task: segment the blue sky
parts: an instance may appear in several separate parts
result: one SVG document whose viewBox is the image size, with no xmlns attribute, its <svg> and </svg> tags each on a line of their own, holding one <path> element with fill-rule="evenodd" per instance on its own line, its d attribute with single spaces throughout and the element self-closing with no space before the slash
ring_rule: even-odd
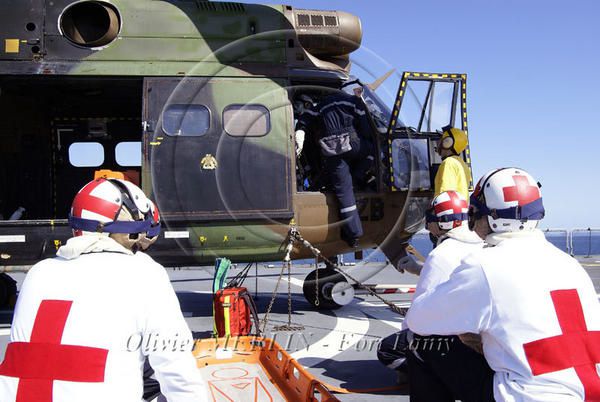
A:
<svg viewBox="0 0 600 402">
<path fill-rule="evenodd" d="M 354 55 L 355 63 L 363 65 L 375 75 L 381 75 L 393 67 L 399 71 L 464 72 L 468 74 L 469 123 L 475 180 L 488 170 L 502 166 L 518 166 L 527 170 L 543 184 L 542 190 L 547 213 L 542 227 L 600 227 L 600 214 L 595 212 L 600 195 L 596 173 L 600 148 L 600 44 L 600 1 L 475 1 L 457 0 L 450 2 L 423 0 L 412 2 L 397 0 L 350 1 L 346 0 L 288 0 L 287 4 L 300 8 L 343 10 L 360 16 L 363 24 L 363 49 Z M 399 81 L 395 78 L 388 83 L 390 87 Z"/>
</svg>

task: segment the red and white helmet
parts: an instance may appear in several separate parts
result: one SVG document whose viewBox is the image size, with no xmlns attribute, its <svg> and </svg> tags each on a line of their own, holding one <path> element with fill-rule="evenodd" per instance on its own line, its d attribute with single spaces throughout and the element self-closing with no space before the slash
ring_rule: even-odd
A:
<svg viewBox="0 0 600 402">
<path fill-rule="evenodd" d="M 483 216 L 487 216 L 491 230 L 495 232 L 515 232 L 535 229 L 540 220 L 544 217 L 545 213 L 540 189 L 541 185 L 528 173 L 520 168 L 500 168 L 489 172 L 480 179 L 471 197 L 471 205 L 473 209 L 473 219 L 477 219 Z"/>
<path fill-rule="evenodd" d="M 76 236 L 88 233 L 125 234 L 138 234 L 142 237 L 152 238 L 157 236 L 160 231 L 160 218 L 157 209 L 152 201 L 148 199 L 141 189 L 132 183 L 123 180 L 102 178 L 89 182 L 78 192 L 73 201 L 69 219 L 69 223 Z M 141 237 L 130 236 L 132 245 Z"/>
<path fill-rule="evenodd" d="M 441 193 L 433 199 L 431 209 L 427 214 L 426 219 L 427 223 L 437 222 L 440 229 L 445 230 L 449 230 L 461 226 L 468 218 L 468 204 L 466 199 L 459 193 L 455 191 L 447 191 Z"/>
</svg>

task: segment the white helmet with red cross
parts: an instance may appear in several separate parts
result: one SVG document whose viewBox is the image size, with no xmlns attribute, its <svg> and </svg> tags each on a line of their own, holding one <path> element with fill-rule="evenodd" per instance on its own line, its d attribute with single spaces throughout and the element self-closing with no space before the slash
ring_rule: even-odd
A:
<svg viewBox="0 0 600 402">
<path fill-rule="evenodd" d="M 466 199 L 459 193 L 455 191 L 447 191 L 441 193 L 433 199 L 431 208 L 428 212 L 426 218 L 427 223 L 436 222 L 441 230 L 449 230 L 461 226 L 468 218 L 468 204 Z"/>
<path fill-rule="evenodd" d="M 68 223 L 74 231 L 75 236 L 91 233 L 104 233 L 108 235 L 120 235 L 118 241 L 127 246 L 131 246 L 146 238 L 155 238 L 160 231 L 160 220 L 158 210 L 152 201 L 148 199 L 141 189 L 132 183 L 123 180 L 102 178 L 89 182 L 78 192 L 73 201 Z"/>
<path fill-rule="evenodd" d="M 473 221 L 483 216 L 487 216 L 491 230 L 495 232 L 516 232 L 535 229 L 540 220 L 544 217 L 545 213 L 540 189 L 541 185 L 528 173 L 522 169 L 509 167 L 493 170 L 484 175 L 479 181 L 471 197 L 471 207 L 470 214 Z"/>
</svg>

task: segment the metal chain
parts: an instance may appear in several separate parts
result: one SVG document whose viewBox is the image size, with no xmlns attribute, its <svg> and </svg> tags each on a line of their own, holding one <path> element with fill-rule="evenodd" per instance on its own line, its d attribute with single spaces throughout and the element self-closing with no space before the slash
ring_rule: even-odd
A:
<svg viewBox="0 0 600 402">
<path fill-rule="evenodd" d="M 263 324 L 262 333 L 265 333 L 269 315 L 276 299 L 279 286 L 286 267 L 288 271 L 288 324 L 276 327 L 274 327 L 274 331 L 299 331 L 304 329 L 304 327 L 300 325 L 292 325 L 291 321 L 292 309 L 291 286 L 291 254 L 295 238 L 294 233 L 296 233 L 295 227 L 291 227 L 288 236 L 288 243 L 286 247 L 286 252 L 280 273 L 274 290 L 263 320 Z"/>
<path fill-rule="evenodd" d="M 262 333 L 264 334 L 265 332 L 268 321 L 268 318 L 273 306 L 276 299 L 277 293 L 278 288 L 281 280 L 282 279 L 285 266 L 283 265 L 278 279 L 270 301 L 265 314 L 262 321 L 263 321 Z"/>
<path fill-rule="evenodd" d="M 363 286 L 362 283 L 346 272 L 340 269 L 339 266 L 331 261 L 326 257 L 322 255 L 322 253 L 309 242 L 304 239 L 298 231 L 290 232 L 290 236 L 292 236 L 299 242 L 310 250 L 314 254 L 317 259 L 320 258 L 332 268 L 344 276 L 363 288 L 371 295 L 375 297 L 385 304 L 393 311 L 400 315 L 405 316 L 409 308 L 404 308 L 396 306 L 395 304 L 385 299 L 378 294 L 373 290 L 368 287 Z M 317 271 L 318 273 L 318 266 Z"/>
<path fill-rule="evenodd" d="M 274 331 L 301 331 L 305 329 L 305 327 L 301 325 L 295 325 L 291 323 L 292 317 L 292 306 L 291 283 L 291 269 L 292 267 L 291 260 L 288 253 L 286 256 L 285 265 L 287 265 L 288 277 L 288 321 L 287 325 L 283 325 L 274 327 Z"/>
</svg>

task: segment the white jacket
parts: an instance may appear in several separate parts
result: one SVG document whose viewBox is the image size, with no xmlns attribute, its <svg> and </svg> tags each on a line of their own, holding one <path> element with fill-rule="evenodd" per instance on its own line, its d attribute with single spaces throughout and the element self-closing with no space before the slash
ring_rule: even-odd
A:
<svg viewBox="0 0 600 402">
<path fill-rule="evenodd" d="M 468 255 L 482 248 L 484 243 L 482 239 L 474 232 L 470 231 L 465 224 L 451 230 L 447 232 L 439 238 L 437 245 L 429 254 L 425 262 L 418 281 L 413 299 L 415 299 L 421 294 L 431 289 L 448 280 L 451 274 L 460 264 L 462 259 Z"/>
<path fill-rule="evenodd" d="M 30 270 L 20 292 L 11 330 L 11 341 L 0 369 L 0 397 L 3 402 L 15 402 L 17 392 L 25 394 L 33 389 L 51 394 L 49 400 L 68 402 L 142 401 L 142 366 L 147 356 L 163 393 L 170 402 L 186 402 L 207 400 L 206 388 L 191 353 L 192 335 L 182 315 L 178 301 L 164 268 L 142 252 L 132 253 L 108 237 L 91 235 L 72 238 L 57 253 L 58 257 L 41 261 Z"/>
<path fill-rule="evenodd" d="M 600 331 L 600 304 L 590 278 L 578 262 L 549 243 L 538 230 L 530 232 L 487 236 L 486 243 L 493 245 L 467 257 L 447 282 L 416 297 L 407 315 L 408 326 L 416 333 L 423 334 L 455 335 L 468 332 L 481 334 L 485 358 L 496 373 L 494 377 L 494 394 L 496 401 L 565 401 L 600 400 Z"/>
</svg>

